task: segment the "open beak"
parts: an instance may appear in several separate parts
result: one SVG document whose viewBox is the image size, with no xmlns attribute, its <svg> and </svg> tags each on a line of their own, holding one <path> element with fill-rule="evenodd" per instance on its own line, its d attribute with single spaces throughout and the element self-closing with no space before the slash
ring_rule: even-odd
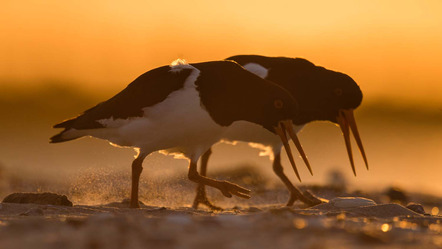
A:
<svg viewBox="0 0 442 249">
<path fill-rule="evenodd" d="M 274 127 L 275 131 L 280 137 L 282 141 L 290 162 L 296 175 L 301 183 L 301 179 L 292 155 L 290 146 L 289 145 L 287 136 L 286 132 L 286 130 L 293 141 L 311 174 L 313 175 L 310 165 L 304 152 L 297 136 L 293 129 L 293 124 L 291 120 L 284 120 L 286 121 L 281 121 L 279 122 L 277 127 Z"/>
<path fill-rule="evenodd" d="M 353 109 L 346 110 L 341 108 L 337 117 L 337 121 L 342 131 L 347 149 L 348 154 L 353 172 L 356 177 L 356 172 L 353 159 L 350 138 L 350 129 L 354 136 L 359 149 L 361 153 L 365 163 L 367 170 L 369 169 L 367 160 L 363 146 L 359 134 L 354 117 Z"/>
</svg>

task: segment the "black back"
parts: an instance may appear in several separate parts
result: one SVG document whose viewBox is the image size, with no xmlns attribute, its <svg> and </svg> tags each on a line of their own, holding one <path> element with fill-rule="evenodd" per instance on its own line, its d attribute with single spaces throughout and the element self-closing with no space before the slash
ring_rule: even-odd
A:
<svg viewBox="0 0 442 249">
<path fill-rule="evenodd" d="M 193 70 L 191 69 L 185 69 L 175 72 L 170 72 L 170 66 L 164 66 L 144 73 L 131 83 L 122 91 L 110 99 L 97 105 L 94 107 L 85 111 L 84 113 L 77 117 L 63 122 L 54 126 L 54 128 L 66 128 L 83 129 L 102 128 L 103 126 L 97 120 L 110 118 L 119 119 L 125 119 L 131 117 L 143 116 L 143 108 L 152 106 L 162 101 L 172 92 L 182 88 L 186 79 Z"/>
</svg>

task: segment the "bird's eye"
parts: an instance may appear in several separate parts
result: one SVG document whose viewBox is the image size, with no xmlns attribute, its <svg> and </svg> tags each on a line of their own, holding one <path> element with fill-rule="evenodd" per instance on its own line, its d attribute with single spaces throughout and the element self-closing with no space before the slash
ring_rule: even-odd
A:
<svg viewBox="0 0 442 249">
<path fill-rule="evenodd" d="M 278 109 L 284 108 L 283 107 L 284 105 L 282 100 L 278 99 L 277 98 L 274 102 L 274 107 Z"/>
<path fill-rule="evenodd" d="M 335 88 L 334 90 L 334 94 L 337 96 L 342 96 L 343 92 L 344 91 L 340 88 Z"/>
</svg>

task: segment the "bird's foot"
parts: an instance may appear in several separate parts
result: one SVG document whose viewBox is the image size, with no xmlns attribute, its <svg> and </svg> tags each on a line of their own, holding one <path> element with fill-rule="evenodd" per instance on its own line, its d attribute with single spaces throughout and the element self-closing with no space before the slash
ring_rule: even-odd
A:
<svg viewBox="0 0 442 249">
<path fill-rule="evenodd" d="M 296 200 L 299 200 L 305 204 L 309 207 L 311 207 L 322 203 L 326 203 L 329 201 L 328 200 L 317 196 L 310 192 L 310 191 L 307 190 L 302 193 L 296 191 L 292 191 L 290 195 L 290 197 L 286 205 L 287 206 L 292 206 Z"/>
<path fill-rule="evenodd" d="M 199 184 L 197 188 L 197 194 L 195 198 L 193 203 L 192 208 L 197 209 L 199 204 L 202 204 L 206 206 L 213 211 L 220 211 L 224 210 L 220 207 L 214 205 L 208 200 L 205 189 L 205 185 L 201 184 Z"/>
<path fill-rule="evenodd" d="M 327 203 L 330 201 L 328 200 L 315 195 L 311 192 L 308 190 L 307 190 L 303 192 L 303 196 L 308 200 L 304 201 L 302 201 L 310 207 L 313 206 L 323 203 Z"/>
<path fill-rule="evenodd" d="M 291 192 L 290 195 L 288 202 L 287 201 L 286 206 L 293 206 L 294 202 L 299 199 L 298 194 Z"/>
<path fill-rule="evenodd" d="M 131 208 L 140 208 L 141 205 L 143 205 L 145 204 L 137 200 L 133 200 L 128 198 L 127 199 L 123 199 L 121 203 L 123 205 L 127 207 L 128 205 Z"/>
<path fill-rule="evenodd" d="M 195 198 L 193 203 L 192 208 L 197 209 L 198 209 L 198 205 L 201 204 L 206 206 L 213 211 L 221 211 L 224 209 L 220 207 L 214 205 L 208 200 L 206 195 L 205 193 L 205 191 L 203 195 L 198 194 Z"/>
<path fill-rule="evenodd" d="M 132 208 L 140 208 L 140 205 L 138 203 L 134 204 L 131 203 L 129 207 Z"/>
<path fill-rule="evenodd" d="M 252 197 L 249 195 L 251 191 L 236 184 L 231 183 L 227 181 L 219 181 L 216 187 L 217 188 L 221 191 L 223 195 L 229 198 L 233 195 L 243 198 L 248 199 Z"/>
</svg>

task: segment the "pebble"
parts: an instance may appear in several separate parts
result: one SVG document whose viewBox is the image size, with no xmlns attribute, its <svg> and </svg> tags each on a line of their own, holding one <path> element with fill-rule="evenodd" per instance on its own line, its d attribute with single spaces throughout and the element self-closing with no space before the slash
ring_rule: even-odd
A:
<svg viewBox="0 0 442 249">
<path fill-rule="evenodd" d="M 4 198 L 2 202 L 7 203 L 18 203 L 22 204 L 29 203 L 44 205 L 49 205 L 68 206 L 72 207 L 73 205 L 71 201 L 64 195 L 54 194 L 56 193 L 51 193 L 45 192 L 47 193 L 14 193 L 9 195 Z"/>
<path fill-rule="evenodd" d="M 330 204 L 331 204 L 335 207 L 344 208 L 348 208 L 366 206 L 373 206 L 377 204 L 373 201 L 373 200 L 361 197 L 339 197 L 331 200 L 330 199 Z"/>
<path fill-rule="evenodd" d="M 405 207 L 417 213 L 422 214 L 426 214 L 424 209 L 422 205 L 420 204 L 414 203 L 410 203 Z"/>
</svg>

